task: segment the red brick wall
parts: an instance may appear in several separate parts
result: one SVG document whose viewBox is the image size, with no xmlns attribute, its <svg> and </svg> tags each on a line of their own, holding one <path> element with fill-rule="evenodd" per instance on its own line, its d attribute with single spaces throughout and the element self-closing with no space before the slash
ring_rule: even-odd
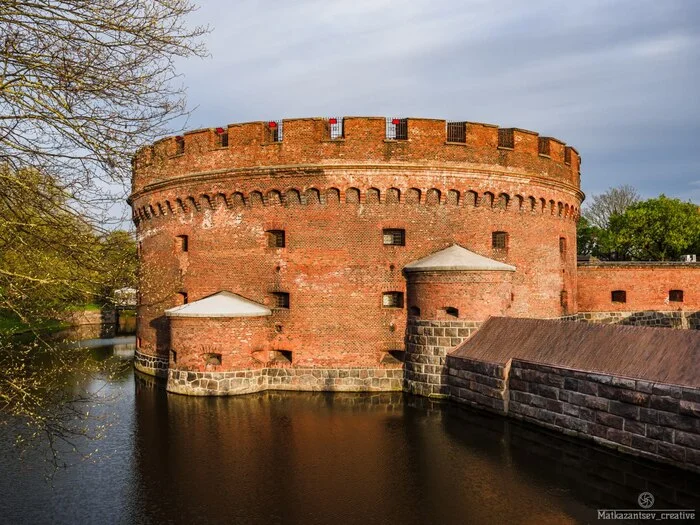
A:
<svg viewBox="0 0 700 525">
<path fill-rule="evenodd" d="M 186 154 L 173 158 L 156 157 L 148 167 L 137 161 L 132 199 L 143 264 L 138 332 L 142 352 L 166 355 L 171 342 L 162 311 L 176 303 L 176 292 L 187 291 L 190 302 L 224 289 L 270 306 L 274 290 L 290 293 L 291 309 L 274 312 L 270 319 L 299 366 L 376 366 L 387 350 L 403 349 L 406 309 L 382 309 L 382 292 L 407 290 L 401 269 L 408 263 L 456 243 L 482 255 L 497 258 L 518 268 L 512 276 L 513 299 L 508 315 L 550 317 L 561 315 L 560 292 L 567 289 L 570 300 L 569 311 L 575 311 L 575 224 L 581 197 L 578 187 L 578 157 L 573 151 L 571 167 L 563 162 L 564 145 L 552 140 L 551 159 L 537 155 L 536 133 L 515 131 L 515 150 L 497 150 L 497 127 L 469 124 L 466 145 L 445 145 L 445 121 L 409 119 L 409 141 L 384 141 L 384 119 L 346 119 L 345 141 L 322 141 L 323 120 L 304 119 L 285 122 L 282 144 L 262 144 L 263 123 L 229 126 L 229 148 L 212 150 L 213 133 L 210 129 L 185 135 Z M 382 228 L 405 228 L 406 246 L 383 246 Z M 265 230 L 285 229 L 288 246 L 280 249 L 267 247 Z M 508 254 L 493 253 L 490 234 L 500 230 L 509 232 Z M 189 235 L 189 253 L 177 253 L 175 236 Z M 568 249 L 564 257 L 559 254 L 559 236 L 567 238 Z M 155 146 L 157 153 L 174 141 L 168 138 Z M 353 187 L 358 189 L 359 202 L 355 202 Z"/>
<path fill-rule="evenodd" d="M 684 310 L 691 311 L 700 310 L 700 264 L 668 263 L 648 264 L 622 263 L 583 264 L 578 267 L 578 308 L 580 312 L 601 312 L 653 310 L 664 311 Z M 625 290 L 627 303 L 614 303 L 611 299 L 612 290 Z M 684 302 L 669 302 L 669 292 L 673 289 L 684 290 Z"/>
<path fill-rule="evenodd" d="M 484 321 L 490 316 L 501 316 L 508 315 L 511 306 L 512 282 L 512 271 L 450 271 L 448 272 L 412 272 L 407 275 L 408 300 L 407 304 L 409 308 L 413 306 L 420 308 L 420 318 L 434 320 L 451 320 L 461 319 L 477 321 Z M 459 315 L 455 318 L 446 312 L 445 307 L 457 308 Z"/>
</svg>

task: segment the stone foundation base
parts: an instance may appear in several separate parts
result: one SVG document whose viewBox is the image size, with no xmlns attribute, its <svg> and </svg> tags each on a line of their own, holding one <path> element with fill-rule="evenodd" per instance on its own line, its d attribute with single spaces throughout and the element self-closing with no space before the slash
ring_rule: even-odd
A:
<svg viewBox="0 0 700 525">
<path fill-rule="evenodd" d="M 204 372 L 191 372 L 172 369 L 167 371 L 167 391 L 180 394 L 206 396 L 221 396 L 243 394 L 271 390 L 328 391 L 365 392 L 402 391 L 403 368 L 294 368 L 289 368 L 266 368 L 254 370 L 223 372 L 208 371 Z"/>
<path fill-rule="evenodd" d="M 151 375 L 159 377 L 168 377 L 168 369 L 169 363 L 167 358 L 142 353 L 136 350 L 134 356 L 134 367 L 139 371 Z"/>
</svg>

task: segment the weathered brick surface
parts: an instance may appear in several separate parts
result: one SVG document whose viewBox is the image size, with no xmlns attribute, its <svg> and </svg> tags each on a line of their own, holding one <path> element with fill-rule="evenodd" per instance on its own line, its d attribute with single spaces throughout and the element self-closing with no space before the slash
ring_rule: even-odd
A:
<svg viewBox="0 0 700 525">
<path fill-rule="evenodd" d="M 267 342 L 278 339 L 303 367 L 377 367 L 389 350 L 403 350 L 407 308 L 382 308 L 382 292 L 407 292 L 402 269 L 406 264 L 456 243 L 476 252 L 516 266 L 508 291 L 504 283 L 465 281 L 464 302 L 477 291 L 480 298 L 460 307 L 460 319 L 482 320 L 494 310 L 493 302 L 513 316 L 555 317 L 562 314 L 561 291 L 567 291 L 568 311 L 575 311 L 575 222 L 580 202 L 577 153 L 571 149 L 571 164 L 564 163 L 564 144 L 552 140 L 550 158 L 538 156 L 536 134 L 516 130 L 514 150 L 497 149 L 497 128 L 469 123 L 466 145 L 445 144 L 445 121 L 409 119 L 409 141 L 385 141 L 383 119 L 356 118 L 345 120 L 345 139 L 331 142 L 323 138 L 324 121 L 315 118 L 285 121 L 282 143 L 265 143 L 263 122 L 229 126 L 229 148 L 215 148 L 213 129 L 185 134 L 185 154 L 175 155 L 173 139 L 166 139 L 137 158 L 131 198 L 143 262 L 138 332 L 141 353 L 166 357 L 171 347 L 170 332 L 162 311 L 178 303 L 178 292 L 187 292 L 190 302 L 224 289 L 270 306 L 274 290 L 290 293 L 291 309 L 275 311 L 270 321 L 278 331 Z M 403 228 L 406 232 L 406 246 L 383 246 L 382 228 Z M 265 231 L 270 229 L 286 230 L 286 248 L 268 248 Z M 508 251 L 491 249 L 493 231 L 508 231 Z M 177 235 L 189 236 L 189 252 L 178 253 L 175 241 Z M 568 249 L 560 255 L 559 238 L 565 237 Z M 443 334 L 439 346 L 451 345 Z M 199 337 L 205 341 L 211 334 L 203 330 Z"/>
<path fill-rule="evenodd" d="M 625 312 L 619 321 L 625 321 L 631 324 L 647 324 L 651 326 L 680 326 L 685 316 L 687 325 L 697 328 L 700 323 L 697 315 L 700 310 L 700 297 L 698 285 L 700 281 L 700 263 L 590 263 L 577 265 L 578 311 L 589 314 L 600 313 Z M 613 290 L 626 290 L 626 303 L 612 303 L 611 294 Z M 669 302 L 669 290 L 684 290 L 683 302 Z M 675 312 L 677 316 L 652 316 L 653 311 L 664 312 Z M 589 320 L 610 318 L 609 322 L 614 322 L 615 317 L 590 315 Z M 683 311 L 684 317 L 678 314 Z"/>
</svg>

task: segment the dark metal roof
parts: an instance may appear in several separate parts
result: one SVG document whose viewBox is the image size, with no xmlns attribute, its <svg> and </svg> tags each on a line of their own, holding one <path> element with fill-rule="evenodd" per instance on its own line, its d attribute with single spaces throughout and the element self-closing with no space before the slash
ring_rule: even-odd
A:
<svg viewBox="0 0 700 525">
<path fill-rule="evenodd" d="M 591 324 L 582 322 L 496 317 L 492 317 L 469 339 L 449 355 L 498 363 L 504 363 L 513 358 L 579 370 L 700 388 L 700 331 L 665 328 Z"/>
</svg>

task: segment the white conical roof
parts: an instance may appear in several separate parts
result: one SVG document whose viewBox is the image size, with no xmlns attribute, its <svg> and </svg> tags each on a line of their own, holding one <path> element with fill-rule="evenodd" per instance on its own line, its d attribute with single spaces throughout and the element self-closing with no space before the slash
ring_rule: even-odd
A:
<svg viewBox="0 0 700 525">
<path fill-rule="evenodd" d="M 166 316 L 171 317 L 245 317 L 268 316 L 272 313 L 270 309 L 260 304 L 233 293 L 225 291 L 224 290 L 196 301 L 165 310 Z"/>
<path fill-rule="evenodd" d="M 515 271 L 516 267 L 489 258 L 475 253 L 456 244 L 406 265 L 403 269 L 407 272 L 430 271 Z"/>
</svg>

